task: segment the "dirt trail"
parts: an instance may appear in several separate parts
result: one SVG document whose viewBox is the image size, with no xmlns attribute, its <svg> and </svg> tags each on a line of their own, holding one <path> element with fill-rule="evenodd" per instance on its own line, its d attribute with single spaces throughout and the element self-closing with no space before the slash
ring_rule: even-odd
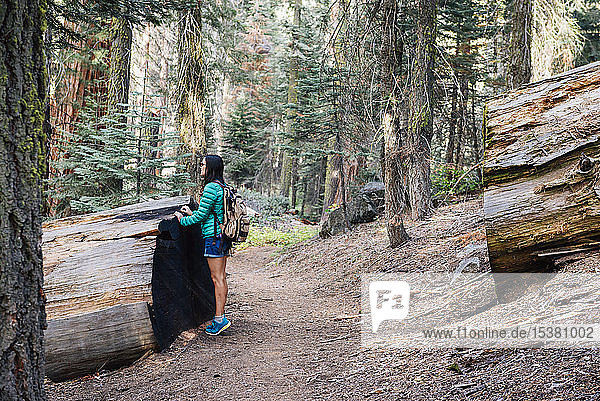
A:
<svg viewBox="0 0 600 401">
<path fill-rule="evenodd" d="M 228 263 L 230 294 L 226 312 L 233 322 L 225 336 L 211 337 L 198 330 L 184 333 L 171 348 L 161 354 L 153 354 L 131 366 L 114 372 L 103 372 L 96 376 L 47 386 L 48 400 L 322 400 L 600 400 L 600 349 L 479 349 L 391 350 L 380 352 L 360 349 L 359 319 L 334 319 L 339 316 L 359 314 L 359 274 L 378 271 L 453 271 L 458 265 L 457 252 L 470 245 L 478 245 L 479 272 L 488 269 L 481 201 L 477 200 L 438 209 L 430 219 L 424 222 L 406 224 L 412 240 L 398 248 L 390 250 L 382 220 L 362 225 L 350 233 L 323 240 L 313 239 L 286 250 L 284 256 L 274 255 L 275 248 L 252 248 L 236 254 Z M 562 267 L 570 271 L 594 271 L 600 263 L 600 253 Z"/>
<path fill-rule="evenodd" d="M 49 400 L 158 400 L 233 399 L 246 400 L 269 399 L 303 400 L 324 397 L 333 391 L 332 384 L 343 379 L 347 374 L 345 360 L 357 352 L 358 330 L 356 319 L 333 321 L 332 317 L 356 311 L 342 310 L 332 297 L 319 297 L 315 289 L 318 283 L 310 280 L 310 276 L 299 277 L 268 263 L 273 261 L 275 248 L 252 248 L 239 252 L 228 262 L 228 279 L 230 291 L 226 311 L 233 323 L 224 336 L 209 337 L 200 330 L 187 332 L 166 352 L 154 354 L 130 367 L 91 378 L 46 386 Z"/>
</svg>

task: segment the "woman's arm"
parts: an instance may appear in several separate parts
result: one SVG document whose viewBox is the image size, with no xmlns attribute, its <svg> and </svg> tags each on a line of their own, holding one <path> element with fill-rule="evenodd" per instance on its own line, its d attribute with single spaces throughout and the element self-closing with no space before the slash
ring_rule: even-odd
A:
<svg viewBox="0 0 600 401">
<path fill-rule="evenodd" d="M 180 221 L 181 225 L 186 226 L 194 224 L 201 223 L 207 220 L 211 212 L 214 208 L 217 198 L 217 192 L 214 187 L 219 184 L 208 183 L 205 187 L 202 194 L 199 204 L 198 209 L 194 211 L 191 216 L 185 216 L 181 217 Z"/>
</svg>

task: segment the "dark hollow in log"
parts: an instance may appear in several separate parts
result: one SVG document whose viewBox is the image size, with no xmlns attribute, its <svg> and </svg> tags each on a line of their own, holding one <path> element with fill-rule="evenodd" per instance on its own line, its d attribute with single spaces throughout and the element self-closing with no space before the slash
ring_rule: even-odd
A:
<svg viewBox="0 0 600 401">
<path fill-rule="evenodd" d="M 484 208 L 490 263 L 493 271 L 538 271 L 550 268 L 553 254 L 562 252 L 566 249 L 586 248 L 600 240 L 600 75 L 600 61 L 564 73 L 523 87 L 493 99 L 487 105 L 484 120 L 486 147 L 486 158 L 484 166 Z"/>
<path fill-rule="evenodd" d="M 152 329 L 148 307 L 152 302 L 151 289 L 153 257 L 159 222 L 188 202 L 190 197 L 176 197 L 142 203 L 97 213 L 67 218 L 49 222 L 44 225 L 43 244 L 44 266 L 44 287 L 48 327 L 45 333 L 46 375 L 53 380 L 61 380 L 94 372 L 101 367 L 110 368 L 129 363 L 155 347 L 156 343 Z"/>
<path fill-rule="evenodd" d="M 154 254 L 152 273 L 152 298 L 154 303 L 152 310 L 152 320 L 155 336 L 160 351 L 167 348 L 182 331 L 197 327 L 214 317 L 215 311 L 215 294 L 209 266 L 204 254 L 205 249 L 201 226 L 198 224 L 183 228 L 175 218 L 163 220 L 159 225 L 160 234 L 156 240 L 156 247 Z"/>
</svg>

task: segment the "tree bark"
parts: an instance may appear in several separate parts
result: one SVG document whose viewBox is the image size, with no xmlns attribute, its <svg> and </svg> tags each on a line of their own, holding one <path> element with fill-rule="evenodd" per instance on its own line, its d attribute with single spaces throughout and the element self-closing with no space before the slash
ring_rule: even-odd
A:
<svg viewBox="0 0 600 401">
<path fill-rule="evenodd" d="M 291 185 L 291 193 L 290 200 L 291 206 L 294 210 L 296 208 L 297 198 L 297 190 L 298 174 L 297 172 L 299 167 L 298 164 L 298 159 L 296 156 L 293 160 L 292 164 Z"/>
<path fill-rule="evenodd" d="M 153 259 L 158 223 L 188 202 L 189 197 L 176 197 L 127 206 L 97 213 L 66 218 L 45 223 L 43 239 L 45 290 L 47 298 L 46 307 L 48 326 L 46 333 L 47 376 L 54 380 L 61 380 L 94 372 L 101 367 L 114 368 L 131 362 L 156 347 L 147 306 L 152 302 L 151 288 Z"/>
<path fill-rule="evenodd" d="M 548 258 L 557 252 L 566 252 L 574 247 L 584 247 L 600 240 L 600 137 L 598 133 L 600 126 L 600 91 L 600 63 L 594 63 L 526 86 L 498 97 L 488 103 L 484 117 L 485 139 L 487 144 L 484 168 L 484 207 L 490 263 L 494 271 L 533 271 L 547 268 L 551 265 Z"/>
<path fill-rule="evenodd" d="M 335 84 L 336 90 L 334 103 L 336 123 L 336 133 L 329 138 L 327 146 L 329 151 L 327 158 L 327 168 L 325 178 L 325 186 L 324 201 L 322 211 L 322 217 L 325 217 L 325 213 L 328 208 L 335 203 L 341 203 L 341 177 L 340 175 L 343 171 L 343 159 L 342 154 L 340 132 L 343 128 L 347 106 L 344 102 L 342 91 L 342 81 L 341 76 L 344 72 L 346 68 L 346 54 L 347 50 L 344 41 L 346 33 L 348 29 L 348 13 L 347 9 L 349 5 L 348 0 L 338 0 L 332 10 L 332 24 L 334 28 L 334 33 L 333 45 L 331 50 L 335 65 L 337 76 Z"/>
<path fill-rule="evenodd" d="M 322 216 L 324 216 L 328 208 L 335 203 L 339 196 L 338 196 L 340 181 L 339 173 L 341 169 L 340 164 L 342 163 L 341 156 L 335 152 L 337 148 L 335 144 L 338 139 L 338 135 L 333 135 L 328 142 L 328 147 L 331 153 L 327 155 L 327 164 L 325 177 L 324 200 L 322 211 Z"/>
<path fill-rule="evenodd" d="M 290 155 L 290 149 L 283 149 L 281 175 L 281 195 L 287 197 L 289 196 L 290 192 L 291 183 L 292 165 L 292 158 Z"/>
<path fill-rule="evenodd" d="M 445 160 L 448 169 L 447 172 L 447 178 L 452 180 L 455 172 L 453 163 L 455 158 L 454 153 L 456 138 L 457 114 L 457 99 L 458 93 L 457 88 L 454 83 L 451 96 L 451 108 L 449 125 L 448 142 L 446 149 Z"/>
<path fill-rule="evenodd" d="M 294 123 L 296 111 L 292 109 L 288 109 L 286 120 L 286 137 L 284 141 L 286 146 L 283 150 L 283 162 L 281 176 L 282 195 L 287 196 L 291 195 L 290 190 L 292 189 L 293 177 L 293 166 L 297 164 L 296 160 L 295 149 L 291 149 L 295 144 L 295 127 Z M 298 38 L 297 31 L 293 31 L 292 36 L 290 64 L 290 69 L 288 79 L 288 96 L 287 100 L 289 105 L 296 105 L 298 98 L 298 90 L 297 85 L 299 62 L 297 44 Z M 294 18 L 293 22 L 294 30 L 300 29 L 300 16 L 302 0 L 294 0 Z M 294 208 L 294 203 L 290 206 Z"/>
<path fill-rule="evenodd" d="M 507 70 L 507 86 L 509 90 L 514 89 L 529 82 L 532 74 L 531 55 L 532 31 L 533 15 L 532 0 L 513 0 L 511 24 L 510 41 L 508 54 L 509 58 Z"/>
<path fill-rule="evenodd" d="M 178 50 L 179 54 L 178 71 L 178 126 L 184 147 L 184 153 L 191 153 L 192 155 L 188 164 L 188 169 L 193 185 L 191 189 L 193 195 L 198 198 L 201 194 L 203 185 L 200 173 L 202 157 L 206 154 L 207 149 L 205 127 L 205 98 L 204 75 L 204 61 L 202 51 L 201 0 L 199 0 L 197 6 L 192 9 L 181 12 L 178 36 Z"/>
<path fill-rule="evenodd" d="M 45 400 L 44 376 L 43 330 L 45 326 L 41 239 L 41 208 L 42 202 L 41 181 L 45 173 L 45 141 L 43 128 L 46 87 L 46 69 L 44 51 L 45 2 L 34 0 L 7 0 L 0 4 L 1 23 L 0 52 L 0 157 L 0 398 L 4 400 Z"/>
<path fill-rule="evenodd" d="M 114 369 L 133 362 L 156 347 L 156 343 L 149 314 L 148 303 L 144 302 L 119 305 L 82 315 L 78 315 L 65 319 L 57 319 L 49 320 L 46 332 L 47 375 L 53 382 L 93 373 L 101 369 Z"/>
<path fill-rule="evenodd" d="M 112 109 L 122 113 L 126 111 L 129 98 L 130 76 L 132 37 L 132 30 L 129 22 L 122 18 L 113 18 L 111 23 L 110 32 L 111 33 L 109 75 L 108 99 L 109 105 Z M 120 122 L 128 122 L 121 115 Z"/>
<path fill-rule="evenodd" d="M 382 74 L 382 81 L 384 90 L 383 97 L 386 101 L 382 116 L 382 123 L 384 139 L 384 154 L 382 167 L 385 187 L 385 211 L 388 237 L 392 248 L 397 247 L 408 240 L 408 235 L 405 230 L 402 218 L 405 206 L 405 194 L 401 172 L 401 154 L 403 150 L 401 123 L 401 110 L 400 106 L 401 96 L 400 86 L 397 80 L 402 58 L 402 43 L 398 35 L 397 21 L 398 15 L 397 4 L 395 0 L 385 0 L 382 6 L 383 17 L 382 24 L 382 32 L 383 42 L 381 54 Z"/>
<path fill-rule="evenodd" d="M 460 95 L 458 100 L 457 121 L 457 126 L 455 142 L 454 157 L 452 161 L 453 167 L 458 172 L 462 168 L 464 152 L 463 148 L 463 144 L 468 135 L 469 128 L 467 119 L 468 87 L 468 80 L 466 76 L 463 75 L 459 77 Z"/>
<path fill-rule="evenodd" d="M 419 0 L 417 7 L 417 34 L 416 45 L 411 59 L 408 101 L 408 126 L 402 161 L 403 171 L 407 181 L 408 196 L 411 214 L 414 219 L 423 219 L 431 213 L 432 204 L 431 199 L 430 160 L 431 153 L 430 144 L 433 133 L 433 106 L 434 64 L 436 28 L 437 0 Z"/>
<path fill-rule="evenodd" d="M 473 150 L 475 158 L 475 165 L 479 165 L 482 159 L 482 154 L 481 150 L 483 146 L 481 138 L 478 133 L 477 121 L 476 117 L 475 108 L 475 91 L 472 83 L 470 93 L 471 91 L 471 126 L 472 142 Z M 478 182 L 483 183 L 482 168 L 478 166 L 477 171 Z"/>
<path fill-rule="evenodd" d="M 110 30 L 111 37 L 110 46 L 110 57 L 108 77 L 108 106 L 112 113 L 117 113 L 115 128 L 122 130 L 127 129 L 127 105 L 129 98 L 131 56 L 132 36 L 132 31 L 129 22 L 122 18 L 112 18 Z M 114 192 L 119 193 L 123 190 L 123 179 L 116 179 L 109 184 Z"/>
</svg>

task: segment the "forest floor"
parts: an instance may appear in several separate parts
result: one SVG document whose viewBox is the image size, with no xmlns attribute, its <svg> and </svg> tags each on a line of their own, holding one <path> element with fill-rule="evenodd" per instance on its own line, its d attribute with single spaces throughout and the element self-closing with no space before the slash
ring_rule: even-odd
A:
<svg viewBox="0 0 600 401">
<path fill-rule="evenodd" d="M 128 367 L 62 383 L 46 382 L 48 400 L 216 400 L 228 398 L 238 400 L 516 400 L 600 400 L 600 350 L 569 349 L 542 350 L 530 349 L 451 349 L 430 351 L 415 349 L 375 351 L 361 347 L 359 314 L 360 310 L 360 274 L 379 271 L 453 271 L 460 261 L 459 252 L 469 246 L 480 260 L 478 271 L 487 271 L 489 267 L 486 250 L 481 200 L 473 200 L 437 209 L 428 221 L 406 224 L 411 240 L 395 250 L 389 248 L 383 221 L 364 224 L 347 234 L 327 239 L 311 239 L 281 252 L 277 248 L 257 247 L 238 252 L 228 262 L 229 299 L 226 311 L 233 324 L 223 336 L 209 337 L 200 329 L 184 332 L 170 348 L 161 353 L 154 353 Z M 569 269 L 588 269 L 598 267 L 599 253 L 583 261 L 569 260 Z"/>
</svg>

